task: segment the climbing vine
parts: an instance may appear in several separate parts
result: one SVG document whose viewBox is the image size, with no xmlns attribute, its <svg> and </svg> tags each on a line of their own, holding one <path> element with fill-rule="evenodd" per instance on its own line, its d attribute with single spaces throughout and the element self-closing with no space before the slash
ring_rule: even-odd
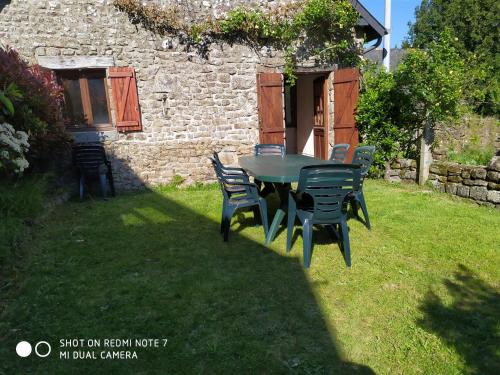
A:
<svg viewBox="0 0 500 375">
<path fill-rule="evenodd" d="M 264 47 L 284 52 L 284 72 L 290 84 L 294 84 L 296 79 L 296 70 L 299 63 L 314 58 L 316 65 L 329 65 L 339 62 L 350 65 L 357 63 L 358 57 L 358 45 L 355 39 L 353 29 L 358 19 L 358 15 L 348 0 L 302 0 L 286 5 L 271 8 L 265 11 L 246 7 L 238 7 L 228 12 L 225 16 L 218 18 L 208 17 L 201 21 L 189 21 L 184 12 L 177 5 L 166 8 L 151 4 L 145 4 L 138 0 L 114 0 L 115 7 L 126 13 L 133 24 L 140 25 L 156 34 L 163 36 L 168 35 L 176 37 L 188 49 L 195 48 L 201 56 L 208 57 L 210 46 L 214 43 L 244 44 L 258 50 Z"/>
</svg>

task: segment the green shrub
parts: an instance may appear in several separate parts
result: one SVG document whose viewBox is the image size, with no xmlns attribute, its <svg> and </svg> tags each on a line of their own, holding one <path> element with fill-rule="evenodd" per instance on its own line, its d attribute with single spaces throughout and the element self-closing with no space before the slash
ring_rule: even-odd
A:
<svg viewBox="0 0 500 375">
<path fill-rule="evenodd" d="M 34 218 L 41 212 L 43 205 L 44 197 L 46 190 L 46 178 L 38 176 L 34 176 L 23 179 L 15 180 L 3 180 L 0 185 L 0 268 L 10 261 L 22 244 L 26 240 L 29 233 L 29 227 L 33 222 Z"/>
<path fill-rule="evenodd" d="M 397 157 L 400 152 L 400 141 L 403 134 L 397 125 L 394 118 L 394 112 L 393 99 L 395 88 L 394 75 L 373 64 L 368 64 L 364 66 L 362 80 L 362 87 L 357 109 L 357 122 L 359 131 L 362 138 L 362 144 L 376 145 L 376 152 L 371 174 L 377 176 L 381 176 L 385 168 L 385 163 Z"/>
</svg>

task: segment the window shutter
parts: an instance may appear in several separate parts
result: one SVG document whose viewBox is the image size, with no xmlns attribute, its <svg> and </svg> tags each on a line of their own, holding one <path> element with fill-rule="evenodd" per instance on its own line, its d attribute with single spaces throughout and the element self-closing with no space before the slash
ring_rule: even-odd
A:
<svg viewBox="0 0 500 375">
<path fill-rule="evenodd" d="M 257 75 L 259 122 L 260 143 L 277 144 L 284 144 L 285 139 L 284 102 L 284 94 L 283 75 L 279 73 L 261 73 Z"/>
<path fill-rule="evenodd" d="M 116 116 L 116 126 L 118 131 L 123 132 L 138 131 L 142 130 L 141 118 L 137 92 L 136 78 L 134 69 L 130 67 L 111 67 L 108 71 L 108 76 L 111 81 L 112 91 Z"/>
<path fill-rule="evenodd" d="M 359 135 L 356 123 L 355 113 L 358 101 L 359 85 L 359 70 L 356 68 L 346 68 L 335 71 L 334 76 L 334 136 L 335 144 L 344 143 L 350 144 L 350 148 L 347 155 L 346 160 L 351 160 L 355 149 L 358 145 L 359 141 Z"/>
</svg>

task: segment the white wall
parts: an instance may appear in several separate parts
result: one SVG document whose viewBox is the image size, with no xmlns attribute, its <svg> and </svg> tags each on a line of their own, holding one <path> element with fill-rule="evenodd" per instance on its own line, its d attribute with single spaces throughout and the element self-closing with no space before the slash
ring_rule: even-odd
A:
<svg viewBox="0 0 500 375">
<path fill-rule="evenodd" d="M 313 81 L 323 75 L 305 75 L 298 78 L 297 83 L 297 153 L 301 153 L 310 156 L 314 156 L 314 135 L 313 131 L 314 113 Z"/>
</svg>

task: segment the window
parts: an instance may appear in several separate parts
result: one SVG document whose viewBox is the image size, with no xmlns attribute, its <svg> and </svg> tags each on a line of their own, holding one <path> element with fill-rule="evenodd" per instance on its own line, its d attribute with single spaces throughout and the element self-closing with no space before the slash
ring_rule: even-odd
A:
<svg viewBox="0 0 500 375">
<path fill-rule="evenodd" d="M 82 130 L 92 128 L 99 129 L 111 127 L 111 120 L 108 90 L 106 79 L 106 71 L 102 69 L 87 69 L 85 70 L 70 70 L 58 71 L 57 75 L 64 89 L 65 108 L 64 109 L 64 119 L 68 129 L 77 130 Z"/>
</svg>

